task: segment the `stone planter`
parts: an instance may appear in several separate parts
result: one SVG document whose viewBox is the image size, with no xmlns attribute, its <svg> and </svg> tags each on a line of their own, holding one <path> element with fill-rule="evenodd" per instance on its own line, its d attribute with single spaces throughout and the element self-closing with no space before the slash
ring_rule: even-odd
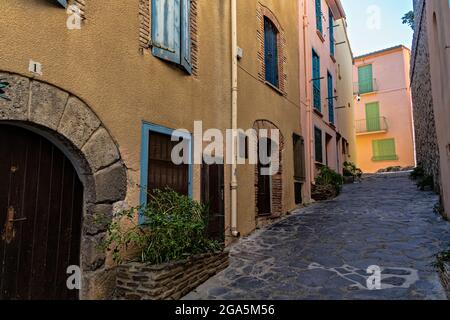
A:
<svg viewBox="0 0 450 320">
<path fill-rule="evenodd" d="M 177 300 L 185 295 L 216 274 L 226 268 L 229 264 L 229 252 L 227 250 L 223 252 L 203 254 L 191 257 L 185 260 L 156 265 L 151 265 L 135 262 L 122 265 L 117 267 L 116 287 L 115 298 L 121 300 Z"/>
<path fill-rule="evenodd" d="M 440 278 L 444 288 L 445 288 L 447 295 L 448 299 L 450 299 L 450 264 L 449 262 L 445 262 L 443 266 L 443 269 L 440 269 L 439 272 Z"/>
</svg>

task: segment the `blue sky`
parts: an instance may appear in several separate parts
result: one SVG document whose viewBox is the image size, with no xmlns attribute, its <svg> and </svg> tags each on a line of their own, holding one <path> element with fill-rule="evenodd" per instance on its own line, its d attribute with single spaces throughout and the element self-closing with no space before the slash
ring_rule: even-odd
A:
<svg viewBox="0 0 450 320">
<path fill-rule="evenodd" d="M 411 46 L 413 33 L 411 28 L 407 25 L 403 25 L 401 19 L 404 14 L 412 9 L 412 0 L 341 0 L 347 15 L 348 29 L 351 45 L 355 57 L 363 54 L 382 49 L 402 44 L 410 48 Z"/>
</svg>

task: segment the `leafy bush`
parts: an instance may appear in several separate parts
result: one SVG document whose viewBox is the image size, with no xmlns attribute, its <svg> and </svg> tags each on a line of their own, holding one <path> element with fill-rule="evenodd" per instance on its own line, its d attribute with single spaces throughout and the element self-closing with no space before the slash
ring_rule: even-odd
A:
<svg viewBox="0 0 450 320">
<path fill-rule="evenodd" d="M 444 271 L 444 265 L 448 263 L 450 263 L 450 244 L 448 245 L 449 249 L 441 252 L 436 255 L 436 261 L 434 264 L 435 267 L 441 271 Z"/>
<path fill-rule="evenodd" d="M 423 168 L 424 167 L 419 166 L 415 168 L 414 168 L 412 172 L 410 173 L 410 177 L 411 179 L 416 180 L 425 176 L 425 172 Z"/>
<path fill-rule="evenodd" d="M 139 250 L 140 261 L 144 263 L 158 264 L 183 259 L 191 255 L 217 251 L 223 249 L 223 245 L 217 241 L 209 239 L 206 233 L 209 219 L 209 211 L 207 206 L 202 205 L 186 196 L 181 195 L 170 189 L 156 190 L 146 206 L 135 207 L 119 213 L 114 221 L 109 225 L 108 234 L 103 248 L 112 251 L 114 262 L 121 263 L 123 250 L 134 248 Z M 144 222 L 140 225 L 135 221 L 138 213 L 142 214 Z"/>
<path fill-rule="evenodd" d="M 433 177 L 429 175 L 424 175 L 426 176 L 421 177 L 418 179 L 416 184 L 418 188 L 422 191 L 429 191 L 433 190 L 434 186 L 434 181 Z"/>
<path fill-rule="evenodd" d="M 344 180 L 343 176 L 337 173 L 333 170 L 326 166 L 320 168 L 319 174 L 316 179 L 315 183 L 312 187 L 312 195 L 313 199 L 318 201 L 333 198 L 338 195 L 341 191 Z"/>
<path fill-rule="evenodd" d="M 344 166 L 343 173 L 344 177 L 348 177 L 361 178 L 361 177 L 363 173 L 361 169 L 359 168 L 357 168 L 355 164 L 351 162 L 344 162 Z"/>
</svg>

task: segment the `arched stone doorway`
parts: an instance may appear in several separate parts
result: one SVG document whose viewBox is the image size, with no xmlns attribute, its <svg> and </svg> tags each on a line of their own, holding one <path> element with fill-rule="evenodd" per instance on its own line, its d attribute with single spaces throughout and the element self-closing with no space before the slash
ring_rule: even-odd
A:
<svg viewBox="0 0 450 320">
<path fill-rule="evenodd" d="M 0 99 L 0 125 L 5 124 L 23 128 L 45 138 L 58 148 L 71 163 L 83 187 L 82 214 L 80 244 L 80 257 L 82 276 L 82 288 L 78 296 L 82 299 L 99 298 L 106 298 L 111 292 L 111 287 L 114 283 L 113 273 L 108 270 L 105 264 L 105 253 L 98 250 L 98 244 L 104 239 L 107 224 L 112 220 L 113 205 L 124 200 L 127 192 L 127 172 L 120 155 L 119 149 L 107 129 L 89 106 L 72 94 L 50 84 L 16 74 L 4 72 L 0 72 L 0 77 L 10 83 L 5 93 L 11 101 Z"/>
<path fill-rule="evenodd" d="M 284 138 L 280 130 L 279 133 L 279 143 L 278 147 L 279 153 L 279 170 L 274 176 L 260 176 L 261 166 L 259 165 L 255 166 L 255 188 L 256 214 L 257 220 L 268 218 L 273 218 L 280 217 L 283 213 L 283 201 L 282 197 L 283 193 L 283 183 L 282 178 L 283 168 L 282 164 L 283 160 L 282 156 L 284 148 Z M 259 132 L 262 128 L 268 131 L 267 139 L 272 139 L 272 130 L 279 130 L 278 126 L 267 120 L 256 120 L 252 128 Z M 270 209 L 269 212 L 259 212 L 268 205 Z"/>
</svg>

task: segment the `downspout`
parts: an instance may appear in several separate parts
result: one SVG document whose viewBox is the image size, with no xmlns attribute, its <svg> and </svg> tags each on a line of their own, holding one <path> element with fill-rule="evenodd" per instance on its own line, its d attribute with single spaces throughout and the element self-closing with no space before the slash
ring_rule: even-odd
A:
<svg viewBox="0 0 450 320">
<path fill-rule="evenodd" d="M 310 97 L 310 92 L 311 92 L 309 84 L 310 84 L 308 74 L 308 54 L 312 54 L 307 50 L 308 39 L 307 41 L 309 21 L 307 14 L 308 14 L 306 0 L 303 0 L 303 40 L 304 62 L 305 93 L 307 109 L 306 111 L 307 117 L 307 145 L 309 157 L 309 166 L 308 170 L 309 174 L 309 181 L 306 182 L 310 184 L 307 188 L 309 192 L 310 201 L 311 199 L 311 183 L 314 181 L 314 171 L 313 167 L 314 163 L 314 159 L 312 146 L 314 142 L 313 141 L 313 128 L 312 121 L 313 123 L 312 107 Z"/>
<path fill-rule="evenodd" d="M 237 228 L 237 190 L 238 186 L 237 175 L 237 134 L 238 124 L 237 120 L 238 102 L 238 78 L 237 39 L 237 0 L 231 0 L 231 45 L 232 85 L 231 110 L 232 108 L 232 126 L 233 138 L 231 178 L 231 233 L 233 237 L 239 237 L 240 234 Z"/>
</svg>

